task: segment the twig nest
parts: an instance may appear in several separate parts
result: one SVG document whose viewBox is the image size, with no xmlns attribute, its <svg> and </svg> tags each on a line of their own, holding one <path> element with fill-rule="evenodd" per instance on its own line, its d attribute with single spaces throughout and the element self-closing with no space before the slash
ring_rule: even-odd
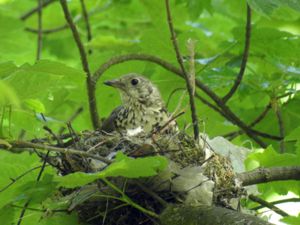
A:
<svg viewBox="0 0 300 225">
<path fill-rule="evenodd" d="M 220 205 L 228 207 L 232 207 L 231 203 L 232 199 L 240 197 L 244 193 L 240 187 L 235 183 L 235 172 L 232 166 L 230 157 L 226 157 L 216 153 L 211 146 L 215 143 L 211 141 L 202 134 L 197 142 L 188 135 L 182 132 L 174 134 L 165 134 L 145 135 L 141 134 L 134 136 L 122 135 L 118 133 L 104 134 L 98 131 L 92 132 L 84 131 L 70 147 L 84 151 L 113 160 L 116 152 L 120 151 L 130 157 L 143 157 L 155 155 L 163 155 L 169 159 L 169 163 L 166 169 L 158 174 L 159 175 L 138 180 L 147 188 L 146 192 L 133 182 L 128 181 L 124 178 L 116 178 L 112 179 L 115 185 L 119 186 L 134 202 L 152 210 L 157 213 L 161 212 L 165 206 L 160 203 L 157 199 L 161 199 L 167 203 L 179 203 L 185 205 L 200 206 L 204 206 Z M 126 213 L 134 218 L 129 224 L 137 224 L 138 218 L 143 215 L 146 218 L 143 213 L 139 212 L 137 217 L 137 211 L 131 207 L 121 207 L 120 211 L 112 209 L 120 207 L 120 202 L 114 199 L 107 198 L 104 196 L 118 196 L 119 194 L 111 190 L 101 182 L 95 183 L 82 187 L 65 196 L 70 202 L 70 210 L 76 209 L 81 214 L 82 219 L 86 221 L 92 217 L 100 217 L 97 213 L 107 210 L 113 214 Z M 59 169 L 65 174 L 72 173 L 76 171 L 82 171 L 91 173 L 103 170 L 108 165 L 98 160 L 71 155 L 62 155 L 60 160 L 62 161 Z M 109 224 L 116 224 L 115 220 Z"/>
</svg>

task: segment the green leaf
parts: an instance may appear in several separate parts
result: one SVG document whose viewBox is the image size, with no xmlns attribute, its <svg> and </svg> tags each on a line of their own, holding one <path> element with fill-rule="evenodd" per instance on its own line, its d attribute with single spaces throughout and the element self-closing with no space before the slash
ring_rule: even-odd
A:
<svg viewBox="0 0 300 225">
<path fill-rule="evenodd" d="M 102 172 L 102 176 L 105 177 L 113 177 L 120 176 L 128 178 L 134 178 L 154 176 L 155 175 L 159 172 L 165 169 L 168 163 L 167 159 L 165 157 L 161 156 L 157 156 L 141 158 L 136 158 L 136 159 L 128 157 L 121 152 L 118 152 L 116 156 L 115 162 L 110 165 Z"/>
<path fill-rule="evenodd" d="M 249 5 L 258 12 L 264 15 L 271 15 L 275 9 L 279 8 L 280 7 L 288 7 L 298 11 L 300 11 L 300 2 L 296 0 L 254 0 L 248 0 Z"/>
<path fill-rule="evenodd" d="M 0 106 L 8 105 L 19 106 L 19 97 L 18 99 L 17 95 L 12 87 L 3 81 L 0 80 Z"/>
<path fill-rule="evenodd" d="M 46 111 L 44 104 L 38 99 L 26 99 L 24 102 L 25 106 L 29 109 L 37 113 L 45 113 Z"/>
<path fill-rule="evenodd" d="M 300 224 L 300 216 L 286 216 L 288 217 L 284 217 L 279 221 L 281 221 L 289 225 L 296 225 Z"/>
<path fill-rule="evenodd" d="M 300 140 L 300 126 L 298 127 L 293 130 L 286 136 L 284 140 L 287 141 L 291 141 Z"/>
<path fill-rule="evenodd" d="M 200 1 L 198 0 L 188 0 L 187 3 L 187 4 L 191 18 L 191 19 L 195 20 L 198 19 L 201 14 L 205 9 L 209 11 L 210 12 L 212 11 L 211 0 Z"/>
<path fill-rule="evenodd" d="M 56 177 L 55 181 L 59 182 L 59 186 L 62 186 L 68 188 L 72 188 L 85 185 L 97 179 L 109 177 L 120 177 L 118 176 L 129 178 L 136 178 L 153 176 L 164 169 L 167 165 L 168 162 L 166 158 L 161 156 L 157 156 L 141 158 L 134 159 L 128 157 L 122 153 L 118 151 L 115 161 L 111 164 L 104 170 L 100 172 L 96 173 L 89 173 L 78 172 L 61 177 Z"/>
</svg>

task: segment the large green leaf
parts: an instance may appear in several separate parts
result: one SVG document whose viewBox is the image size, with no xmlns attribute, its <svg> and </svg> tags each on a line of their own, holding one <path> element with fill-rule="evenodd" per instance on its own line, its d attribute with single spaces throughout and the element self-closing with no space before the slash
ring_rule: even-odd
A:
<svg viewBox="0 0 300 225">
<path fill-rule="evenodd" d="M 68 188 L 72 188 L 84 185 L 98 179 L 109 177 L 120 177 L 118 176 L 129 178 L 136 178 L 153 176 L 164 169 L 167 165 L 167 160 L 165 157 L 159 156 L 140 158 L 134 159 L 126 156 L 122 153 L 118 152 L 116 156 L 115 162 L 111 164 L 104 170 L 100 172 L 96 173 L 89 173 L 77 172 L 61 177 L 56 177 L 55 181 L 59 182 L 59 186 L 67 187 Z"/>
</svg>

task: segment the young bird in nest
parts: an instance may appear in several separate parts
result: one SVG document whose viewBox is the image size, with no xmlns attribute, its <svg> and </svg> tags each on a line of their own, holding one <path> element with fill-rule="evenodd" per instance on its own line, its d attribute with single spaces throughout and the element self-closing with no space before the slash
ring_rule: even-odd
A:
<svg viewBox="0 0 300 225">
<path fill-rule="evenodd" d="M 122 76 L 118 79 L 106 81 L 104 84 L 117 88 L 120 92 L 122 101 L 122 105 L 113 110 L 110 116 L 103 123 L 101 130 L 108 133 L 115 131 L 123 133 L 125 132 L 127 135 L 132 136 L 141 133 L 150 134 L 164 128 L 163 132 L 173 133 L 173 132 L 177 131 L 177 126 L 175 121 L 171 121 L 170 115 L 167 111 L 158 89 L 149 80 L 144 77 L 134 73 Z"/>
</svg>

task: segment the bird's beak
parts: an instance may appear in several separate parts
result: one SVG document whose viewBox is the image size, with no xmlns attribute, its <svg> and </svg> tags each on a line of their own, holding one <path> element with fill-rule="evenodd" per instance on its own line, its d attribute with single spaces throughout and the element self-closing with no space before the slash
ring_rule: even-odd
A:
<svg viewBox="0 0 300 225">
<path fill-rule="evenodd" d="M 124 85 L 120 80 L 116 79 L 114 80 L 109 80 L 104 82 L 105 85 L 111 86 L 116 88 L 120 88 L 120 89 L 124 88 Z"/>
</svg>

